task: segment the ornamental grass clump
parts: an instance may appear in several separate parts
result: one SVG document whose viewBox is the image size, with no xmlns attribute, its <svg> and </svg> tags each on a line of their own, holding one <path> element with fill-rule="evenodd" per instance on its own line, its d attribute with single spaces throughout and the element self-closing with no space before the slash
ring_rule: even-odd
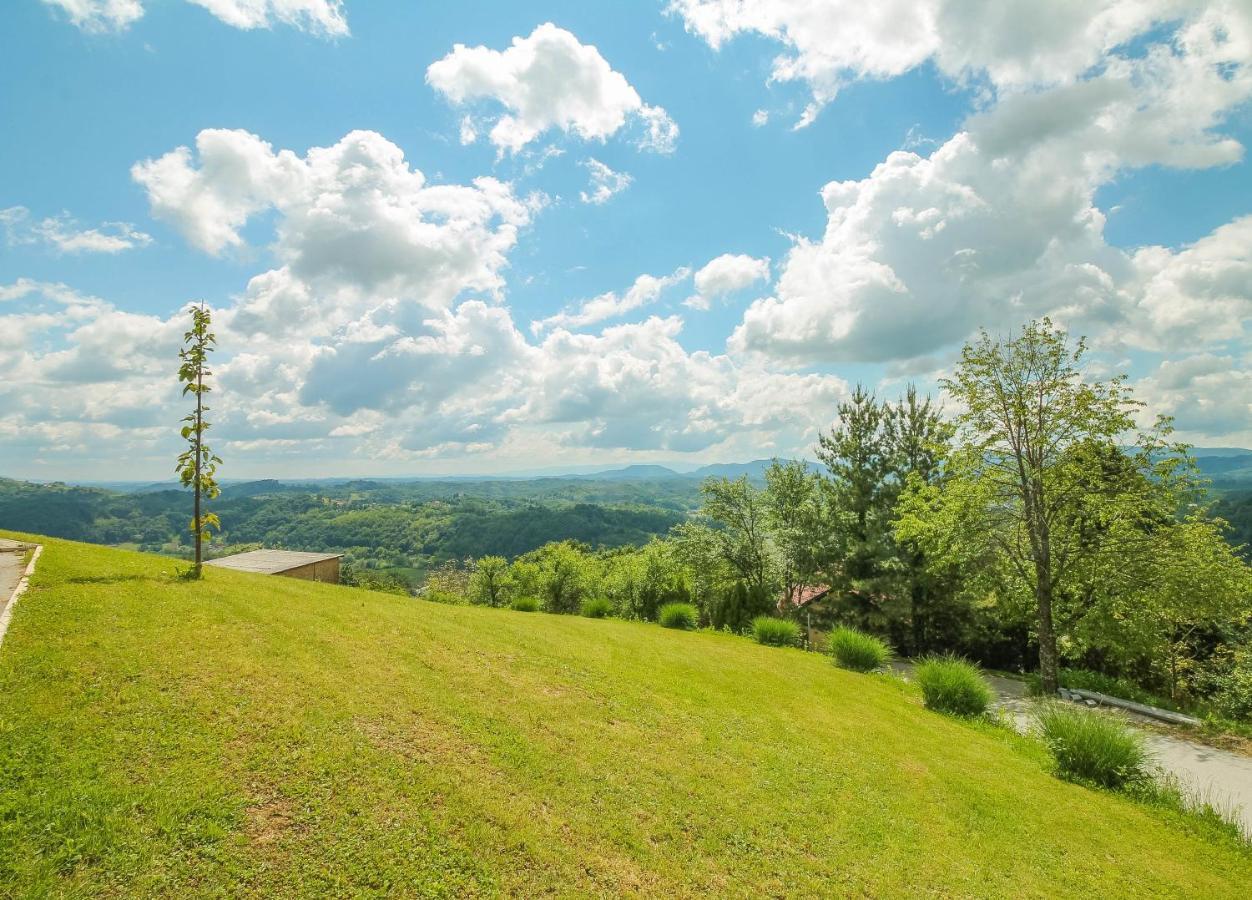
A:
<svg viewBox="0 0 1252 900">
<path fill-rule="evenodd" d="M 758 643 L 771 646 L 795 646 L 799 641 L 801 632 L 799 626 L 792 621 L 768 616 L 759 616 L 752 620 L 752 635 Z"/>
<path fill-rule="evenodd" d="M 536 597 L 522 596 L 515 599 L 511 604 L 511 608 L 516 611 L 525 612 L 534 612 L 540 610 L 540 602 Z"/>
<path fill-rule="evenodd" d="M 962 658 L 954 656 L 932 656 L 921 661 L 915 668 L 914 676 L 921 689 L 925 708 L 956 716 L 975 717 L 985 713 L 992 699 L 992 692 L 977 666 Z"/>
<path fill-rule="evenodd" d="M 1043 740 L 1056 761 L 1058 774 L 1067 779 L 1117 789 L 1145 780 L 1148 776 L 1149 755 L 1143 735 L 1112 714 L 1095 713 L 1059 702 L 1049 702 L 1040 706 L 1035 715 Z"/>
<path fill-rule="evenodd" d="M 663 627 L 685 630 L 694 629 L 698 620 L 698 612 L 695 606 L 689 603 L 676 602 L 663 605 L 658 611 L 658 621 Z"/>
<path fill-rule="evenodd" d="M 581 616 L 592 618 L 604 618 L 610 616 L 612 612 L 612 605 L 609 600 L 602 598 L 590 598 L 582 602 L 580 609 Z"/>
<path fill-rule="evenodd" d="M 873 636 L 852 628 L 840 627 L 831 632 L 829 639 L 829 648 L 836 664 L 843 668 L 859 672 L 870 672 L 883 667 L 889 661 L 891 654 L 889 647 L 881 640 Z"/>
</svg>

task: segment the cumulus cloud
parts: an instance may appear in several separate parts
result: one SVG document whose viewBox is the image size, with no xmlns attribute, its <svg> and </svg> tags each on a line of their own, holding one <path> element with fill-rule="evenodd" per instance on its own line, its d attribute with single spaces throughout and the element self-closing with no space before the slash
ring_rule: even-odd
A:
<svg viewBox="0 0 1252 900">
<path fill-rule="evenodd" d="M 1171 36 L 1133 57 L 1109 58 L 1101 71 L 1083 80 L 1003 99 L 928 156 L 896 151 L 862 180 L 828 183 L 821 192 L 829 219 L 820 240 L 798 239 L 784 260 L 774 296 L 754 302 L 730 340 L 733 348 L 802 361 L 903 359 L 936 351 L 982 325 L 995 328 L 1048 312 L 1061 321 L 1150 348 L 1184 340 L 1194 346 L 1243 334 L 1248 316 L 1246 222 L 1234 222 L 1182 251 L 1151 247 L 1133 253 L 1108 245 L 1095 191 L 1126 168 L 1152 164 L 1198 168 L 1238 161 L 1243 147 L 1217 130 L 1230 111 L 1252 96 L 1252 23 L 1216 7 L 1182 23 Z"/>
<path fill-rule="evenodd" d="M 635 119 L 643 129 L 638 146 L 660 152 L 672 151 L 679 131 L 663 108 L 647 105 L 623 75 L 612 69 L 596 47 L 582 44 L 575 35 L 548 22 L 537 27 L 528 37 L 514 37 L 510 47 L 500 52 L 484 46 L 468 47 L 458 43 L 450 53 L 427 68 L 426 81 L 452 103 L 458 105 L 482 101 L 496 102 L 507 111 L 487 118 L 492 123 L 487 137 L 502 152 L 517 152 L 552 128 L 588 140 L 606 141 Z M 464 143 L 476 139 L 478 129 L 462 124 L 461 138 Z"/>
<path fill-rule="evenodd" d="M 77 222 L 67 214 L 32 221 L 28 208 L 17 206 L 0 210 L 0 225 L 5 231 L 6 241 L 9 246 L 43 244 L 63 253 L 96 253 L 113 254 L 152 243 L 151 236 L 124 222 L 105 222 L 98 228 L 80 228 Z"/>
<path fill-rule="evenodd" d="M 1136 396 L 1145 402 L 1145 420 L 1164 414 L 1173 417 L 1181 436 L 1246 446 L 1252 443 L 1252 360 L 1210 353 L 1204 353 L 1173 360 L 1163 360 L 1155 372 L 1135 383 Z"/>
<path fill-rule="evenodd" d="M 202 7 L 226 24 L 242 29 L 268 28 L 277 22 L 326 37 L 347 36 L 349 31 L 341 0 L 187 0 L 192 4 Z M 141 0 L 42 0 L 45 4 L 58 8 L 72 24 L 87 32 L 122 31 L 143 16 L 145 9 Z"/>
<path fill-rule="evenodd" d="M 289 150 L 275 151 L 267 142 L 249 132 L 209 129 L 197 135 L 195 158 L 187 146 L 133 166 L 132 175 L 146 189 L 154 217 L 174 225 L 191 244 L 212 255 L 244 245 L 240 229 L 256 214 L 273 208 L 278 214 L 277 239 L 272 248 L 288 274 L 282 279 L 271 274 L 256 287 L 252 312 L 275 303 L 275 279 L 295 283 L 297 292 L 311 286 L 323 298 L 358 296 L 406 299 L 428 308 L 444 308 L 462 291 L 500 292 L 507 255 L 535 208 L 534 201 L 517 198 L 509 185 L 493 178 L 478 178 L 470 185 L 430 185 L 421 171 L 410 168 L 400 149 L 375 132 L 353 131 L 331 147 L 313 148 L 302 157 Z"/>
<path fill-rule="evenodd" d="M 708 310 L 711 302 L 727 295 L 747 288 L 760 281 L 768 281 L 770 274 L 770 260 L 766 258 L 756 258 L 742 254 L 724 254 L 712 260 L 695 273 L 694 280 L 696 294 L 684 301 L 684 305 L 697 310 Z"/>
<path fill-rule="evenodd" d="M 716 49 L 740 34 L 756 34 L 779 42 L 785 49 L 773 62 L 771 80 L 806 82 L 814 98 L 798 124 L 807 126 L 844 85 L 854 80 L 893 78 L 930 61 L 945 75 L 962 81 L 983 80 L 994 90 L 1010 91 L 1075 82 L 1118 47 L 1160 25 L 1215 5 L 1234 16 L 1238 3 L 1211 3 L 1200 0 L 1105 0 L 1044 4 L 1023 0 L 887 0 L 869 6 L 856 0 L 672 0 L 669 11 L 681 17 L 687 29 Z"/>
<path fill-rule="evenodd" d="M 652 317 L 643 322 L 610 327 L 598 335 L 576 334 L 560 329 L 544 340 L 535 359 L 534 383 L 525 403 L 503 417 L 508 421 L 558 425 L 562 442 L 582 446 L 688 452 L 702 450 L 725 441 L 735 433 L 754 432 L 758 439 L 784 430 L 798 443 L 812 439 L 847 391 L 846 383 L 834 376 L 780 374 L 752 365 L 741 367 L 728 356 L 686 351 L 677 338 L 682 326 L 681 319 Z"/>
<path fill-rule="evenodd" d="M 628 187 L 634 181 L 629 174 L 615 171 L 605 164 L 594 158 L 589 158 L 583 162 L 583 166 L 588 169 L 590 181 L 588 190 L 580 191 L 580 200 L 584 203 L 601 205 Z"/>
<path fill-rule="evenodd" d="M 567 310 L 531 323 L 531 330 L 536 333 L 555 328 L 580 328 L 623 315 L 655 302 L 666 289 L 685 280 L 690 274 L 688 267 L 681 267 L 669 275 L 657 276 L 646 274 L 640 275 L 624 293 L 606 292 L 584 302 L 575 310 Z"/>
</svg>

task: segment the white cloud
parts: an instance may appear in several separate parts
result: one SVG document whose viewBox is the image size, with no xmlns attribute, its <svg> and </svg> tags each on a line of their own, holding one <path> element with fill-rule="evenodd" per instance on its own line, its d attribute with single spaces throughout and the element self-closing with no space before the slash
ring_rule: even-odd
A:
<svg viewBox="0 0 1252 900">
<path fill-rule="evenodd" d="M 192 4 L 202 7 L 226 24 L 242 29 L 268 28 L 276 23 L 289 25 L 305 31 L 327 37 L 347 36 L 349 31 L 341 0 L 187 0 Z M 88 32 L 122 31 L 144 15 L 145 9 L 141 0 L 42 0 L 46 4 L 59 8 L 76 27 Z"/>
<path fill-rule="evenodd" d="M 697 310 L 708 310 L 712 301 L 748 287 L 760 281 L 768 281 L 770 274 L 770 260 L 766 258 L 756 258 L 741 254 L 723 254 L 710 261 L 694 275 L 696 294 L 684 301 L 684 305 Z"/>
<path fill-rule="evenodd" d="M 764 109 L 757 109 L 753 114 L 751 121 L 754 127 L 762 127 L 768 123 L 770 116 L 768 111 Z"/>
<path fill-rule="evenodd" d="M 226 24 L 242 29 L 270 28 L 274 23 L 289 25 L 311 33 L 329 37 L 348 36 L 349 29 L 341 0 L 188 0 L 204 8 Z"/>
<path fill-rule="evenodd" d="M 524 405 L 504 416 L 509 421 L 558 425 L 563 443 L 581 446 L 689 452 L 708 449 L 739 433 L 751 433 L 759 443 L 785 430 L 797 445 L 813 438 L 847 390 L 846 383 L 833 376 L 777 374 L 754 366 L 742 367 L 726 356 L 686 351 L 678 341 L 681 319 L 652 317 L 644 322 L 607 328 L 601 335 L 575 334 L 559 329 L 545 340 L 535 361 L 535 382 Z"/>
<path fill-rule="evenodd" d="M 759 351 L 795 361 L 908 359 L 959 341 L 980 325 L 996 328 L 1045 312 L 1070 325 L 1149 348 L 1186 341 L 1191 348 L 1244 334 L 1252 297 L 1247 286 L 1246 222 L 1235 222 L 1180 252 L 1158 247 L 1128 253 L 1105 242 L 1103 213 L 1095 206 L 1095 192 L 1126 168 L 1158 164 L 1177 167 L 1214 166 L 1239 160 L 1240 144 L 1216 131 L 1230 111 L 1252 97 L 1252 22 L 1213 8 L 1182 24 L 1175 32 L 1135 57 L 1110 57 L 1099 72 L 1083 80 L 1005 98 L 928 156 L 896 151 L 862 180 L 828 183 L 821 192 L 829 218 L 821 240 L 798 239 L 784 261 L 774 296 L 753 303 L 729 343 L 737 351 Z"/>
<path fill-rule="evenodd" d="M 213 255 L 244 244 L 240 230 L 251 217 L 269 208 L 278 211 L 277 239 L 272 248 L 287 274 L 281 280 L 300 284 L 329 307 L 350 299 L 409 301 L 425 308 L 445 308 L 462 292 L 472 290 L 498 294 L 503 285 L 502 271 L 520 228 L 528 223 L 535 206 L 516 197 L 509 185 L 492 178 L 479 178 L 471 185 L 431 185 L 422 173 L 409 167 L 400 149 L 375 132 L 355 131 L 330 147 L 312 148 L 302 157 L 289 150 L 274 151 L 268 143 L 244 131 L 206 130 L 197 135 L 197 160 L 186 146 L 134 166 L 133 177 L 146 188 L 154 216 L 177 227 L 191 244 Z M 257 303 L 271 303 L 275 276 L 271 272 L 265 283 L 256 285 Z"/>
<path fill-rule="evenodd" d="M 681 267 L 669 275 L 657 276 L 646 274 L 638 276 L 626 293 L 606 292 L 582 303 L 576 311 L 567 310 L 531 323 L 531 329 L 535 334 L 556 328 L 580 328 L 623 315 L 655 302 L 665 289 L 681 282 L 691 275 L 689 268 Z"/>
<path fill-rule="evenodd" d="M 594 158 L 588 158 L 581 164 L 589 170 L 590 179 L 589 190 L 580 192 L 580 198 L 583 203 L 599 205 L 605 203 L 616 194 L 626 189 L 634 181 L 629 174 L 615 171 L 605 164 Z"/>
<path fill-rule="evenodd" d="M 100 228 L 79 228 L 77 222 L 67 214 L 35 221 L 30 220 L 29 210 L 21 206 L 0 209 L 0 226 L 4 229 L 8 246 L 45 244 L 63 253 L 98 253 L 113 254 L 151 243 L 152 238 L 129 223 L 119 222 L 104 222 Z"/>
<path fill-rule="evenodd" d="M 70 23 L 87 32 L 119 31 L 124 29 L 144 15 L 144 9 L 140 0 L 42 0 L 47 5 L 56 7 L 69 19 Z"/>
<path fill-rule="evenodd" d="M 786 48 L 774 61 L 771 78 L 776 81 L 803 81 L 814 96 L 799 124 L 807 125 L 844 85 L 854 80 L 892 78 L 931 61 L 947 76 L 959 80 L 984 79 L 994 90 L 1005 91 L 1073 83 L 1103 61 L 1111 51 L 1158 25 L 1208 9 L 1232 16 L 1238 13 L 1239 3 L 1198 0 L 1086 0 L 1082 2 L 1042 3 L 1027 0 L 887 0 L 869 6 L 856 0 L 672 0 L 669 9 L 682 18 L 687 29 L 716 49 L 739 34 L 753 33 L 775 40 Z"/>
<path fill-rule="evenodd" d="M 517 152 L 552 128 L 586 139 L 604 141 L 622 130 L 632 118 L 638 120 L 645 131 L 638 144 L 645 148 L 669 153 L 677 137 L 678 129 L 662 108 L 646 105 L 624 76 L 611 68 L 595 46 L 581 44 L 573 34 L 548 22 L 537 27 L 529 37 L 514 37 L 511 46 L 503 51 L 457 44 L 448 55 L 427 67 L 426 81 L 456 106 L 486 99 L 501 104 L 508 112 L 496 116 L 488 137 L 500 151 Z M 462 140 L 476 135 L 476 130 L 462 128 Z"/>
<path fill-rule="evenodd" d="M 1181 438 L 1233 445 L 1252 446 L 1252 359 L 1240 359 L 1209 353 L 1205 353 L 1163 362 L 1155 372 L 1135 384 L 1136 398 L 1145 401 L 1144 419 L 1149 420 L 1157 415 L 1172 415 Z"/>
</svg>

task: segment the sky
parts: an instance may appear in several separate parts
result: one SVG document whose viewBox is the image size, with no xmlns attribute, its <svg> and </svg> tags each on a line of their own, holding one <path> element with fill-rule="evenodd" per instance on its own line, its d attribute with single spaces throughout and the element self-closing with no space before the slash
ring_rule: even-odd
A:
<svg viewBox="0 0 1252 900">
<path fill-rule="evenodd" d="M 1201 446 L 1252 446 L 1252 17 L 1249 0 L 665 0 L 601 2 L 318 0 L 8 0 L 0 15 L 0 476 L 48 480 L 166 479 L 179 449 L 178 353 L 192 302 L 211 308 L 216 332 L 209 434 L 226 478 L 498 473 L 633 462 L 682 464 L 806 455 L 857 382 L 893 399 L 911 382 L 932 394 L 980 327 L 999 336 L 1043 315 L 1089 342 L 1088 377 L 1128 376 L 1144 421 L 1172 415 L 1180 437 Z"/>
</svg>

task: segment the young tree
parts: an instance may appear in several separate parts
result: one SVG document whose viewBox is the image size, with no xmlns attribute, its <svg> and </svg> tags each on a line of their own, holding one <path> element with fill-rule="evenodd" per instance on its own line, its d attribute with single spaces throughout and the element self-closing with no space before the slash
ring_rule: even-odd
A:
<svg viewBox="0 0 1252 900">
<path fill-rule="evenodd" d="M 709 478 L 702 483 L 703 514 L 721 527 L 713 529 L 712 536 L 722 558 L 751 591 L 765 595 L 773 585 L 773 559 L 767 531 L 767 503 L 763 492 L 752 486 L 745 475 L 737 479 Z"/>
<path fill-rule="evenodd" d="M 1081 561 L 1099 548 L 1075 514 L 1085 502 L 1107 509 L 1117 498 L 1104 496 L 1105 480 L 1092 477 L 1090 458 L 1075 450 L 1084 445 L 1114 447 L 1133 426 L 1132 412 L 1136 405 L 1120 377 L 1104 382 L 1085 382 L 1079 367 L 1086 349 L 1083 339 L 1071 346 L 1067 335 L 1046 319 L 1026 325 L 1018 335 L 997 341 L 984 332 L 976 342 L 966 345 L 952 378 L 941 383 L 962 411 L 957 418 L 958 446 L 949 462 L 944 487 L 913 485 L 896 531 L 935 556 L 959 557 L 967 570 L 997 573 L 1002 584 L 1025 589 L 1033 603 L 1043 688 L 1050 694 L 1058 687 L 1058 644 L 1054 609 L 1081 570 Z"/>
<path fill-rule="evenodd" d="M 820 435 L 816 454 L 829 472 L 823 483 L 828 513 L 827 529 L 831 548 L 829 563 L 831 583 L 845 599 L 863 598 L 866 606 L 860 612 L 862 628 L 881 613 L 882 601 L 891 595 L 895 567 L 895 550 L 891 528 L 896 487 L 891 479 L 892 456 L 887 431 L 889 408 L 859 384 L 849 400 L 839 405 L 837 421 L 831 431 Z"/>
<path fill-rule="evenodd" d="M 469 580 L 468 590 L 471 603 L 498 607 L 504 605 L 510 581 L 508 562 L 501 556 L 483 556 L 474 563 Z"/>
<path fill-rule="evenodd" d="M 884 426 L 889 457 L 888 468 L 892 476 L 888 497 L 893 523 L 898 514 L 899 491 L 911 482 L 926 485 L 941 484 L 944 464 L 950 451 L 954 427 L 944 420 L 929 396 L 919 401 L 916 387 L 910 383 L 904 397 L 895 406 L 887 407 Z M 909 627 L 912 653 L 919 654 L 928 650 L 951 649 L 953 635 L 950 629 L 944 629 L 941 623 L 953 624 L 955 610 L 951 607 L 954 593 L 951 573 L 937 571 L 930 565 L 922 548 L 916 543 L 896 539 L 895 544 L 902 591 L 909 600 Z M 947 641 L 940 640 L 940 631 L 948 630 Z"/>
<path fill-rule="evenodd" d="M 199 579 L 202 573 L 202 541 L 212 527 L 220 528 L 220 521 L 215 513 L 202 513 L 202 500 L 215 498 L 221 493 L 215 479 L 216 468 L 222 462 L 204 442 L 204 435 L 210 426 L 204 415 L 210 410 L 204 403 L 204 397 L 211 389 L 205 381 L 212 374 L 207 366 L 209 353 L 213 351 L 217 339 L 210 330 L 211 318 L 209 310 L 202 304 L 191 307 L 192 328 L 184 334 L 185 347 L 178 352 L 181 361 L 178 376 L 183 385 L 182 395 L 195 394 L 195 410 L 182 419 L 181 437 L 188 442 L 188 448 L 177 459 L 176 470 L 184 487 L 191 486 L 194 492 L 193 513 L 190 528 L 194 538 L 194 562 L 191 577 Z"/>
<path fill-rule="evenodd" d="M 820 477 L 802 461 L 780 461 L 775 459 L 765 473 L 768 526 L 780 559 L 784 596 L 791 597 L 797 587 L 815 584 L 821 563 L 825 532 L 824 528 Z"/>
</svg>

